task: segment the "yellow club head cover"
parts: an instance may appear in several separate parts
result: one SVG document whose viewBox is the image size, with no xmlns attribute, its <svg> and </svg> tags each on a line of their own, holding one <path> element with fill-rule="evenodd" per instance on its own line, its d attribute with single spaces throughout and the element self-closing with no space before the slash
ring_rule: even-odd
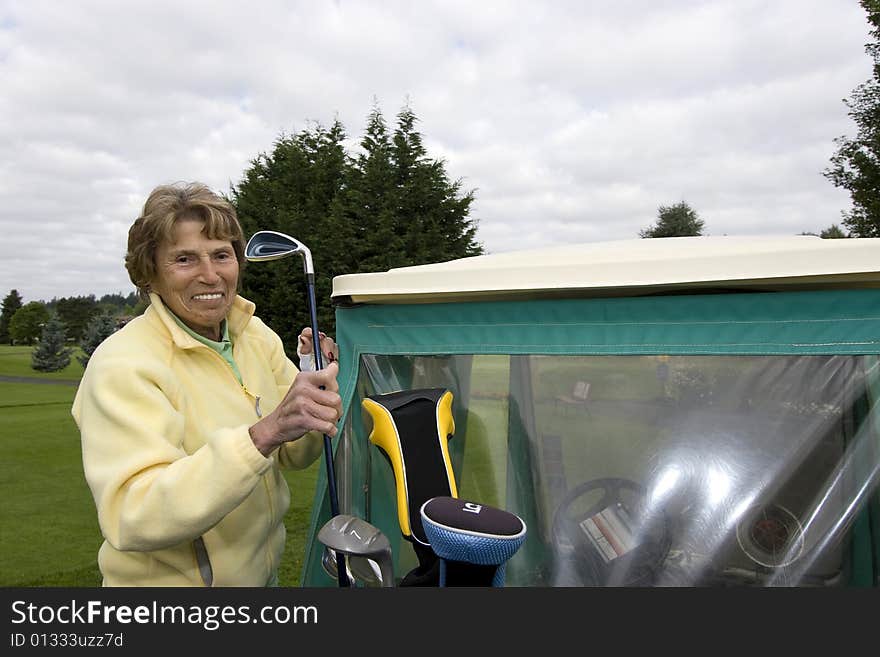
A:
<svg viewBox="0 0 880 657">
<path fill-rule="evenodd" d="M 370 396 L 362 400 L 362 407 L 369 413 L 373 424 L 369 439 L 384 453 L 392 468 L 395 480 L 398 516 L 401 532 L 405 538 L 428 546 L 428 541 L 421 523 L 420 510 L 423 503 L 435 496 L 458 497 L 457 489 L 447 443 L 454 433 L 452 410 L 453 394 L 446 388 L 424 388 Z"/>
</svg>

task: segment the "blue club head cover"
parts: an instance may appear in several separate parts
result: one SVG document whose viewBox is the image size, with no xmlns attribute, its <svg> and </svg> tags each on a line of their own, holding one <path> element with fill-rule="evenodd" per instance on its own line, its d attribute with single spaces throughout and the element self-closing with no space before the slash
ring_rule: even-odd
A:
<svg viewBox="0 0 880 657">
<path fill-rule="evenodd" d="M 453 497 L 439 496 L 430 499 L 422 505 L 420 513 L 424 530 L 429 540 L 431 548 L 441 560 L 441 586 L 504 586 L 505 563 L 513 556 L 525 540 L 527 530 L 524 521 L 515 514 L 491 506 Z"/>
</svg>

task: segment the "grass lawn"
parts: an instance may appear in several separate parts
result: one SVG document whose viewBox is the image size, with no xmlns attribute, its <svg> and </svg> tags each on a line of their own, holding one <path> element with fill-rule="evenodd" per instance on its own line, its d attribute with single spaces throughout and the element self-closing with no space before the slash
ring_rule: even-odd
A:
<svg viewBox="0 0 880 657">
<path fill-rule="evenodd" d="M 96 563 L 97 552 L 102 541 L 93 501 L 83 476 L 79 432 L 69 412 L 77 387 L 63 384 L 64 380 L 78 381 L 83 369 L 74 357 L 66 370 L 50 374 L 37 372 L 30 367 L 30 348 L 0 345 L 0 375 L 48 380 L 55 384 L 0 382 L 0 438 L 4 445 L 4 455 L 0 472 L 0 498 L 3 502 L 0 526 L 0 586 L 25 587 L 100 587 L 101 576 Z M 285 518 L 288 539 L 279 574 L 281 586 L 299 586 L 306 539 L 320 459 L 305 471 L 284 472 L 291 489 L 291 506 Z"/>
</svg>

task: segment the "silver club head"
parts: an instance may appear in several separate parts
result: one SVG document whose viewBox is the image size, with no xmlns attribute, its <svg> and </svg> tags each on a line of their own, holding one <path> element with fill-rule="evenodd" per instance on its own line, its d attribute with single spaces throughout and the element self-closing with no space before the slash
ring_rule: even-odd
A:
<svg viewBox="0 0 880 657">
<path fill-rule="evenodd" d="M 248 261 L 261 262 L 282 259 L 291 255 L 297 254 L 302 256 L 304 260 L 304 266 L 306 274 L 314 275 L 314 271 L 311 253 L 307 246 L 298 240 L 280 232 L 265 230 L 256 232 L 249 240 L 245 249 L 245 257 Z"/>
<path fill-rule="evenodd" d="M 388 586 L 383 578 L 380 566 L 375 560 L 356 556 L 348 556 L 345 560 L 346 570 L 350 582 L 359 582 L 368 587 Z M 322 566 L 325 572 L 333 579 L 338 579 L 338 564 L 336 551 L 325 546 L 322 556 Z"/>
<path fill-rule="evenodd" d="M 393 587 L 392 550 L 388 538 L 377 528 L 365 520 L 346 514 L 340 514 L 330 519 L 318 533 L 318 540 L 330 550 L 346 555 L 351 563 L 347 568 L 350 573 L 362 581 L 375 581 L 377 574 L 382 586 Z M 326 570 L 332 575 L 335 570 L 335 559 L 326 556 L 322 561 Z M 379 572 L 374 572 L 377 565 Z"/>
</svg>

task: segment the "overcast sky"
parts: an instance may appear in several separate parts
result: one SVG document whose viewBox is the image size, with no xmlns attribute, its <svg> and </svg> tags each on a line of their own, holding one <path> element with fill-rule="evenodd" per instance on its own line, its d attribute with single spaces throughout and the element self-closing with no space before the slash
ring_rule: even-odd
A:
<svg viewBox="0 0 880 657">
<path fill-rule="evenodd" d="M 705 221 L 705 235 L 817 233 L 840 220 L 850 198 L 823 177 L 837 136 L 856 134 L 843 99 L 872 74 L 864 45 L 871 40 L 864 12 L 856 0 L 585 0 L 568 2 L 260 0 L 256 2 L 165 0 L 0 0 L 0 297 L 17 288 L 25 302 L 56 297 L 134 291 L 123 266 L 127 231 L 154 185 L 179 180 L 199 180 L 224 193 L 240 181 L 252 157 L 271 150 L 278 136 L 339 118 L 351 138 L 353 155 L 375 99 L 391 127 L 400 108 L 409 101 L 430 156 L 444 159 L 448 175 L 476 193 L 471 216 L 479 222 L 478 239 L 490 254 L 543 245 L 633 238 L 656 221 L 658 206 L 687 201 Z"/>
</svg>

